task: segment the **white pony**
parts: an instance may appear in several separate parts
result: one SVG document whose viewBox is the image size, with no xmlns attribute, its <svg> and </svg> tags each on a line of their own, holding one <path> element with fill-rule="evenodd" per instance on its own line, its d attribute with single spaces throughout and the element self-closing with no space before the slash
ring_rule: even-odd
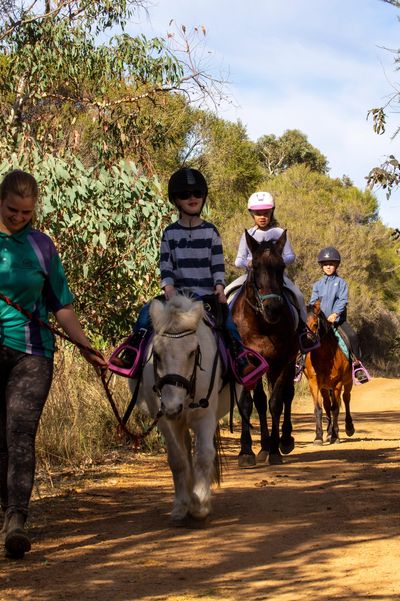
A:
<svg viewBox="0 0 400 601">
<path fill-rule="evenodd" d="M 214 440 L 219 419 L 229 411 L 230 403 L 229 385 L 221 389 L 222 383 L 221 364 L 214 335 L 210 328 L 203 322 L 204 312 L 203 303 L 179 295 L 164 303 L 154 299 L 149 309 L 154 330 L 153 349 L 149 351 L 148 360 L 144 368 L 139 393 L 139 402 L 145 405 L 153 418 L 158 414 L 162 414 L 157 424 L 166 441 L 169 464 L 173 475 L 175 494 L 171 519 L 177 524 L 189 518 L 204 520 L 210 512 L 211 483 L 215 477 L 216 450 Z M 135 384 L 134 379 L 131 383 L 132 390 Z"/>
</svg>

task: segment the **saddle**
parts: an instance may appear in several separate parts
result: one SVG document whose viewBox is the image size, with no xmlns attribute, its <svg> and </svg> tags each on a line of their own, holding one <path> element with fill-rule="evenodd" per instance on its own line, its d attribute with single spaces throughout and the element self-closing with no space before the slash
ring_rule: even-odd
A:
<svg viewBox="0 0 400 601">
<path fill-rule="evenodd" d="M 293 321 L 295 330 L 298 330 L 300 322 L 300 310 L 297 303 L 296 297 L 290 289 L 284 285 L 283 293 L 283 297 L 290 311 Z M 228 300 L 228 306 L 232 309 L 246 281 L 247 276 L 242 276 L 229 284 L 225 289 L 225 294 Z M 319 347 L 320 345 L 319 339 L 316 339 L 311 345 L 307 338 L 307 331 L 305 330 L 298 335 L 300 349 L 302 353 L 306 353 Z"/>
<path fill-rule="evenodd" d="M 356 385 L 360 385 L 368 382 L 372 379 L 367 369 L 362 363 L 355 355 L 352 349 L 351 343 L 343 328 L 339 326 L 337 328 L 333 328 L 334 332 L 339 344 L 340 348 L 344 354 L 352 364 L 352 373 L 353 383 Z"/>
</svg>

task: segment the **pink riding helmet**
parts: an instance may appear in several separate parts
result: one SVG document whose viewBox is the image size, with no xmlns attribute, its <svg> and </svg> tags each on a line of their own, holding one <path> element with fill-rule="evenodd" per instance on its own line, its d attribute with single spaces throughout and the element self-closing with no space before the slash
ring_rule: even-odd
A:
<svg viewBox="0 0 400 601">
<path fill-rule="evenodd" d="M 273 196 L 269 192 L 265 192 L 259 191 L 261 192 L 256 192 L 251 195 L 248 200 L 248 211 L 257 210 L 274 209 L 275 205 Z"/>
</svg>

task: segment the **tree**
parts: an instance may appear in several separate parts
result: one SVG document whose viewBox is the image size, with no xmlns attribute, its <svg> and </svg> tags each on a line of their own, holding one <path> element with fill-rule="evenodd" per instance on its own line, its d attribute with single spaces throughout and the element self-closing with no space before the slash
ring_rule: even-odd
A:
<svg viewBox="0 0 400 601">
<path fill-rule="evenodd" d="M 370 187 L 379 186 L 387 191 L 387 197 L 389 197 L 393 189 L 398 187 L 400 183 L 400 161 L 393 155 L 389 155 L 385 161 L 379 166 L 373 167 L 370 171 L 367 177 L 367 182 Z M 400 93 L 395 86 L 395 91 L 383 106 L 372 108 L 368 111 L 367 118 L 372 117 L 373 129 L 378 135 L 382 135 L 386 132 L 387 124 L 387 114 L 389 110 L 393 108 L 395 113 L 399 112 L 395 108 L 400 101 Z M 396 71 L 399 70 L 400 56 L 400 49 L 396 50 L 390 50 L 396 54 L 394 61 Z M 382 1 L 395 7 L 400 8 L 400 0 L 382 0 Z M 393 135 L 394 138 L 398 135 L 400 128 L 398 128 Z"/>
<path fill-rule="evenodd" d="M 276 137 L 274 134 L 261 136 L 257 141 L 256 146 L 257 155 L 264 168 L 266 177 L 270 177 L 278 175 L 290 167 L 296 164 L 302 164 L 306 165 L 313 171 L 326 174 L 328 171 L 328 162 L 325 156 L 316 148 L 309 143 L 307 136 L 298 130 L 288 130 L 280 137 Z"/>
<path fill-rule="evenodd" d="M 109 169 L 87 168 L 78 158 L 71 155 L 63 159 L 51 156 L 44 159 L 36 152 L 29 159 L 31 171 L 38 181 L 41 192 L 36 224 L 55 241 L 65 268 L 70 286 L 76 297 L 76 305 L 79 315 L 92 333 L 100 335 L 105 340 L 114 342 L 131 328 L 137 309 L 150 298 L 159 292 L 158 254 L 159 250 L 159 232 L 170 218 L 170 206 L 161 198 L 159 185 L 156 179 L 140 174 L 133 163 L 122 161 Z M 23 161 L 14 156 L 11 167 L 26 168 L 27 160 Z M 0 165 L 0 178 L 10 169 L 10 161 L 3 161 Z"/>
<path fill-rule="evenodd" d="M 21 8 L 19 14 L 10 16 L 11 10 L 0 24 L 1 93 L 0 130 L 1 148 L 5 154 L 16 152 L 22 156 L 35 148 L 41 152 L 62 154 L 71 147 L 89 163 L 104 161 L 108 164 L 121 158 L 133 158 L 148 170 L 152 170 L 152 150 L 169 141 L 169 124 L 164 122 L 165 106 L 172 94 L 184 94 L 187 102 L 209 93 L 215 82 L 200 66 L 193 55 L 189 41 L 193 35 L 204 35 L 200 30 L 188 32 L 184 26 L 175 34 L 171 33 L 167 40 L 159 38 L 148 40 L 143 36 L 132 37 L 125 33 L 113 36 L 108 44 L 99 44 L 96 35 L 113 25 L 124 25 L 132 10 L 141 6 L 143 2 L 122 0 L 117 1 L 69 0 L 53 3 L 49 0 L 43 13 L 33 12 L 43 4 L 34 1 L 27 14 Z M 182 51 L 182 36 L 185 41 Z"/>
<path fill-rule="evenodd" d="M 187 133 L 185 148 L 180 152 L 183 160 L 189 161 L 203 171 L 209 184 L 210 205 L 215 208 L 221 216 L 231 212 L 253 192 L 262 179 L 262 171 L 256 155 L 254 143 L 249 140 L 245 126 L 239 121 L 235 123 L 219 118 L 208 112 L 203 111 L 196 114 L 196 119 L 192 127 Z"/>
<path fill-rule="evenodd" d="M 29 11 L 25 11 L 22 3 L 3 0 L 0 4 L 0 127 L 1 174 L 14 166 L 28 170 L 37 176 L 42 192 L 43 208 L 38 221 L 57 243 L 72 287 L 76 294 L 79 313 L 95 332 L 110 340 L 129 328 L 136 309 L 158 291 L 159 233 L 172 209 L 161 197 L 160 185 L 153 177 L 155 170 L 153 155 L 158 160 L 171 142 L 180 149 L 186 136 L 188 108 L 192 100 L 208 93 L 215 83 L 195 61 L 189 41 L 195 35 L 203 36 L 203 31 L 188 31 L 183 27 L 166 39 L 147 40 L 143 35 L 132 37 L 123 32 L 102 44 L 96 36 L 112 26 L 123 26 L 132 12 L 145 4 L 139 0 L 47 0 L 43 3 L 32 0 Z M 182 52 L 172 49 L 184 41 Z M 179 126 L 178 114 L 183 116 Z"/>
</svg>

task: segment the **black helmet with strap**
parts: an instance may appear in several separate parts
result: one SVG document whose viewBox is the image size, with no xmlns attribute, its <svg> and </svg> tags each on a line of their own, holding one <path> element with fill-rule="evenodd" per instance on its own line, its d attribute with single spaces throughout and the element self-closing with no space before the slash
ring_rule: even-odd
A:
<svg viewBox="0 0 400 601">
<path fill-rule="evenodd" d="M 201 191 L 204 199 L 203 205 L 204 205 L 208 192 L 207 182 L 201 172 L 195 169 L 184 167 L 173 173 L 169 180 L 168 187 L 168 196 L 171 203 L 175 204 L 175 200 L 179 197 L 179 192 L 196 189 Z"/>
<path fill-rule="evenodd" d="M 341 259 L 341 257 L 339 251 L 334 247 L 325 247 L 319 251 L 317 258 L 318 263 L 321 263 L 327 261 L 334 261 L 340 263 Z"/>
</svg>

